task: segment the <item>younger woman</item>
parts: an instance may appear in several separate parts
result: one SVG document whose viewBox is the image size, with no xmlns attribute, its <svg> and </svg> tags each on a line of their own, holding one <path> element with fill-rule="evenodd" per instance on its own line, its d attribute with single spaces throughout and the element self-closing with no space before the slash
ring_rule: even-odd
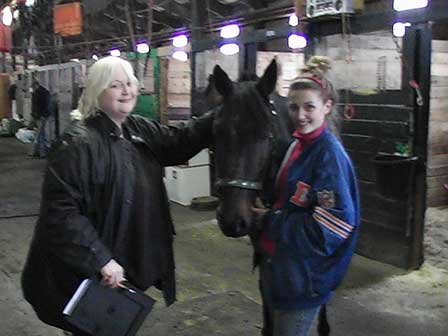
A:
<svg viewBox="0 0 448 336">
<path fill-rule="evenodd" d="M 332 132 L 331 118 L 336 97 L 333 87 L 325 75 L 330 66 L 327 58 L 314 56 L 307 65 L 301 77 L 297 78 L 290 87 L 288 98 L 289 112 L 295 124 L 294 141 L 286 154 L 276 180 L 274 205 L 271 210 L 253 208 L 254 215 L 262 225 L 262 231 L 260 243 L 263 256 L 260 266 L 260 286 L 263 300 L 264 316 L 263 336 L 297 336 L 308 335 L 309 330 L 321 306 L 329 301 L 335 289 L 339 286 L 347 271 L 353 254 L 359 230 L 359 206 L 358 191 L 353 164 L 338 139 Z"/>
</svg>

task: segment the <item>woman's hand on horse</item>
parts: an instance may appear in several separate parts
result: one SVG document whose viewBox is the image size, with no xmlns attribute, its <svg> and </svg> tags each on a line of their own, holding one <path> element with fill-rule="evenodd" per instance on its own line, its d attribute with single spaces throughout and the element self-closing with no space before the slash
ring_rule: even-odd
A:
<svg viewBox="0 0 448 336">
<path fill-rule="evenodd" d="M 106 265 L 101 268 L 102 281 L 101 281 L 103 285 L 114 288 L 121 287 L 123 287 L 122 281 L 123 282 L 127 280 L 124 277 L 124 268 L 113 259 L 111 259 Z"/>
<path fill-rule="evenodd" d="M 262 229 L 264 220 L 263 220 L 265 215 L 268 211 L 270 209 L 265 208 L 253 207 L 251 208 L 252 212 L 252 221 L 255 226 L 259 229 Z"/>
</svg>

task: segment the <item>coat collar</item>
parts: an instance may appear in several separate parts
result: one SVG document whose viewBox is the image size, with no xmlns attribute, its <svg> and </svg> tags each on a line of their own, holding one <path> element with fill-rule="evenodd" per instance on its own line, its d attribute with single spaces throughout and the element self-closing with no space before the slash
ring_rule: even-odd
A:
<svg viewBox="0 0 448 336">
<path fill-rule="evenodd" d="M 145 142 L 139 135 L 138 136 L 132 128 L 131 122 L 129 120 L 130 116 L 126 120 L 122 125 L 122 128 L 120 129 L 117 124 L 110 119 L 105 112 L 99 110 L 96 115 L 87 120 L 87 124 L 91 123 L 93 125 L 104 135 L 109 135 L 112 139 L 117 140 L 124 137 L 133 142 Z"/>
</svg>

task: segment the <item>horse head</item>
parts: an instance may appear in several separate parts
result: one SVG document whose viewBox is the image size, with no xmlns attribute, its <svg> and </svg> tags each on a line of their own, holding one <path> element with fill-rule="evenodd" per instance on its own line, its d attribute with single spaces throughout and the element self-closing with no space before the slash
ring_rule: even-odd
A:
<svg viewBox="0 0 448 336">
<path fill-rule="evenodd" d="M 222 231 L 226 236 L 239 237 L 248 234 L 251 230 L 252 215 L 251 208 L 254 204 L 258 192 L 262 190 L 264 178 L 269 165 L 273 139 L 273 119 L 272 110 L 269 100 L 269 94 L 274 90 L 277 78 L 277 62 L 273 60 L 258 81 L 234 82 L 227 75 L 218 65 L 214 67 L 213 77 L 216 90 L 223 96 L 221 108 L 217 112 L 214 123 L 214 129 L 216 186 L 219 196 L 220 203 L 217 210 L 217 220 Z"/>
</svg>

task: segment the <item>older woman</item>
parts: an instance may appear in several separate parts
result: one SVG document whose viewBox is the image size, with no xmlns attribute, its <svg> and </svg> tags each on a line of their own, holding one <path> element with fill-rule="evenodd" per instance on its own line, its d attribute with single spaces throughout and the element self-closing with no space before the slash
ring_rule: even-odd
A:
<svg viewBox="0 0 448 336">
<path fill-rule="evenodd" d="M 79 333 L 76 329 L 66 323 L 62 317 L 62 309 L 82 279 L 94 276 L 100 277 L 105 285 L 116 288 L 125 278 L 142 291 L 154 286 L 163 291 L 167 306 L 175 301 L 174 263 L 172 245 L 174 232 L 163 182 L 163 167 L 183 163 L 211 142 L 212 116 L 207 115 L 181 128 L 168 127 L 130 114 L 136 103 L 138 82 L 129 63 L 117 57 L 107 57 L 98 61 L 90 68 L 86 87 L 78 107 L 83 119 L 67 131 L 49 159 L 43 187 L 41 209 L 22 279 L 24 295 L 34 308 L 39 318 L 44 322 L 63 329 Z"/>
</svg>

